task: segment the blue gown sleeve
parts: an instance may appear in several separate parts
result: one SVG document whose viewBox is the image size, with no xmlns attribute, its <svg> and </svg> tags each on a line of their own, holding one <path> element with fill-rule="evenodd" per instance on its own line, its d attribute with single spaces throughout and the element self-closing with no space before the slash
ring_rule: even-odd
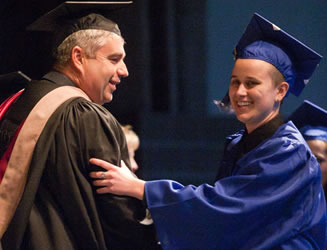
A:
<svg viewBox="0 0 327 250">
<path fill-rule="evenodd" d="M 145 191 L 148 207 L 155 223 L 159 239 L 164 249 L 269 249 L 277 246 L 300 247 L 295 249 L 311 249 L 307 246 L 318 248 L 325 245 L 325 233 L 326 227 L 325 204 L 323 193 L 320 183 L 320 167 L 306 145 L 295 141 L 275 139 L 268 141 L 239 160 L 232 176 L 219 180 L 212 186 L 204 184 L 197 187 L 190 185 L 186 186 L 171 180 L 146 181 Z"/>
</svg>

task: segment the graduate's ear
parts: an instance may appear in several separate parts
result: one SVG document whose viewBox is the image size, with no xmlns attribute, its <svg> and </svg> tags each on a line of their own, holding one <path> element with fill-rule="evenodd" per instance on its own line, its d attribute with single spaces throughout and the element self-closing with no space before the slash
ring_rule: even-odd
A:
<svg viewBox="0 0 327 250">
<path fill-rule="evenodd" d="M 276 101 L 281 102 L 284 98 L 285 97 L 287 92 L 289 88 L 289 84 L 287 82 L 283 81 L 283 83 L 282 81 L 278 87 L 277 88 L 277 92 L 278 90 L 276 97 Z"/>
<path fill-rule="evenodd" d="M 78 46 L 74 46 L 76 47 L 73 47 L 71 54 L 72 53 L 71 59 L 72 57 L 72 63 L 74 66 L 74 67 L 80 71 L 84 70 L 83 69 L 84 57 L 85 56 L 84 52 L 82 48 Z"/>
</svg>

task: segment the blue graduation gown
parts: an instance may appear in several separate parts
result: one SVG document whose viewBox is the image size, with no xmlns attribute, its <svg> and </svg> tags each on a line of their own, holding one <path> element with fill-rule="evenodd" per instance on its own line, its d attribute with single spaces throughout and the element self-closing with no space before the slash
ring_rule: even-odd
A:
<svg viewBox="0 0 327 250">
<path fill-rule="evenodd" d="M 324 194 L 321 185 L 321 175 L 319 165 L 301 135 L 292 122 L 282 125 L 270 139 L 266 140 L 233 164 L 235 160 L 235 149 L 243 133 L 238 133 L 230 137 L 230 142 L 226 144 L 226 148 L 221 168 L 233 168 L 232 174 L 219 180 L 212 186 L 205 184 L 196 187 L 192 185 L 184 186 L 174 181 L 169 180 L 147 181 L 145 187 L 145 193 L 149 209 L 151 213 L 156 226 L 158 236 L 164 249 L 270 249 L 274 248 L 283 249 L 325 249 L 326 221 L 326 212 Z"/>
</svg>

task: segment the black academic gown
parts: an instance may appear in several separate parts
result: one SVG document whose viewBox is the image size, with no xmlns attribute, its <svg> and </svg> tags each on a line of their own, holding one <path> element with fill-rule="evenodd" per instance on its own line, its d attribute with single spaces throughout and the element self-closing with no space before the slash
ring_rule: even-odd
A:
<svg viewBox="0 0 327 250">
<path fill-rule="evenodd" d="M 26 185 L 22 199 L 10 224 L 2 240 L 3 249 L 61 249 L 150 249 L 157 248 L 153 226 L 146 226 L 139 223 L 145 216 L 145 209 L 142 203 L 136 199 L 108 194 L 96 194 L 95 189 L 91 184 L 92 180 L 88 177 L 90 172 L 99 169 L 89 164 L 89 158 L 94 157 L 103 159 L 119 166 L 122 159 L 129 165 L 128 151 L 123 133 L 117 120 L 103 107 L 90 102 L 82 98 L 74 98 L 63 103 L 55 112 L 47 123 L 37 143 L 33 156 Z M 43 80 L 31 82 L 20 98 L 10 108 L 5 118 L 1 121 L 0 130 L 14 130 L 25 118 L 35 104 L 42 96 L 58 86 L 67 85 L 72 85 L 71 81 L 62 74 L 51 72 Z M 8 140 L 1 145 L 8 144 Z"/>
</svg>

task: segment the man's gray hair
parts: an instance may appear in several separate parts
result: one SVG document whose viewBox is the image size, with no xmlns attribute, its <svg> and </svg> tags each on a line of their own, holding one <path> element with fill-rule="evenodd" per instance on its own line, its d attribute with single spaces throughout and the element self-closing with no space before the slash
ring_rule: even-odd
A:
<svg viewBox="0 0 327 250">
<path fill-rule="evenodd" d="M 118 36 L 115 33 L 104 30 L 90 29 L 81 30 L 74 33 L 69 36 L 56 48 L 54 50 L 53 54 L 55 62 L 54 65 L 59 68 L 63 67 L 68 64 L 71 58 L 72 49 L 76 46 L 81 47 L 89 58 L 95 58 L 95 54 L 98 49 L 105 45 L 107 39 L 114 36 Z"/>
</svg>

